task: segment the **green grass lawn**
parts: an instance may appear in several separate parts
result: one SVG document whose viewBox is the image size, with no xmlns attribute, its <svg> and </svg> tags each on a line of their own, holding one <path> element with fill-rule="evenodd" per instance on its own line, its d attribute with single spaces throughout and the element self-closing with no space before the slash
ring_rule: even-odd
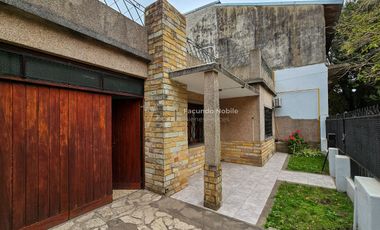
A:
<svg viewBox="0 0 380 230">
<path fill-rule="evenodd" d="M 293 229 L 300 230 L 307 229 L 316 230 L 329 229 L 327 230 L 342 229 L 351 229 L 353 224 L 353 207 L 352 203 L 346 194 L 337 192 L 335 190 L 309 186 L 286 183 L 282 183 L 278 189 L 272 209 L 267 219 L 265 226 L 267 228 L 271 227 L 281 230 Z"/>
<path fill-rule="evenodd" d="M 329 169 L 328 168 L 328 163 L 327 161 L 323 172 L 321 171 L 325 157 L 324 155 L 320 155 L 316 156 L 308 157 L 302 155 L 292 154 L 289 159 L 287 170 L 300 171 L 312 173 L 327 174 L 328 174 Z"/>
</svg>

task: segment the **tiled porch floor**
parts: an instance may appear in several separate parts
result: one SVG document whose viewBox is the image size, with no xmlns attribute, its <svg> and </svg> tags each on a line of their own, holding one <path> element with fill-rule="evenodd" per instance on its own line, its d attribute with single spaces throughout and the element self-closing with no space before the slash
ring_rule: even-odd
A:
<svg viewBox="0 0 380 230">
<path fill-rule="evenodd" d="M 268 162 L 264 167 L 258 167 L 228 163 L 222 163 L 222 170 L 223 202 L 221 208 L 216 212 L 256 225 L 277 180 L 311 185 L 329 188 L 335 188 L 335 184 L 333 180 L 330 176 L 296 172 L 287 171 L 282 169 L 288 154 L 276 153 Z M 172 196 L 174 198 L 194 205 L 203 207 L 203 171 L 194 175 L 190 178 L 188 187 Z"/>
</svg>

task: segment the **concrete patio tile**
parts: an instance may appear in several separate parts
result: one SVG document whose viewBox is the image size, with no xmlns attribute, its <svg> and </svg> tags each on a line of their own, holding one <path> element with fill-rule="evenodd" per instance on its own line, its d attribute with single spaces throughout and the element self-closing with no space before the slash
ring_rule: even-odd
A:
<svg viewBox="0 0 380 230">
<path fill-rule="evenodd" d="M 267 163 L 264 167 L 259 167 L 229 163 L 222 163 L 222 183 L 223 199 L 221 208 L 216 212 L 218 213 L 239 219 L 252 224 L 256 224 L 277 181 L 278 180 L 296 183 L 323 187 L 328 188 L 335 188 L 334 180 L 330 176 L 307 173 L 295 172 L 282 169 L 288 155 L 281 153 L 276 153 Z M 172 195 L 172 197 L 198 206 L 203 207 L 203 173 L 198 173 L 189 178 L 189 186 L 176 194 Z"/>
</svg>

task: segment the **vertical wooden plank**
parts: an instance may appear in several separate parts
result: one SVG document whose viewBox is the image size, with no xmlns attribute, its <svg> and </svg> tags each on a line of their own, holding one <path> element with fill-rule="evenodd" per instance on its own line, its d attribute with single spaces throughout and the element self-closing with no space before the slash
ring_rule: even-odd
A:
<svg viewBox="0 0 380 230">
<path fill-rule="evenodd" d="M 12 217 L 11 213 L 12 207 L 12 165 L 12 86 L 10 83 L 0 82 L 0 122 L 1 126 L 0 139 L 0 179 L 1 183 L 0 190 L 0 222 L 3 229 L 7 230 L 12 228 Z"/>
<path fill-rule="evenodd" d="M 131 148 L 129 149 L 132 156 L 131 158 L 132 164 L 135 167 L 131 167 L 132 173 L 131 172 L 132 178 L 132 183 L 137 184 L 135 185 L 136 187 L 138 183 L 139 185 L 138 189 L 139 188 L 141 188 L 142 176 L 141 170 L 142 171 L 141 165 L 142 167 L 141 156 L 141 128 L 140 101 L 141 100 L 137 99 L 135 100 L 131 100 L 132 105 L 131 108 L 133 110 L 131 113 L 131 118 L 130 122 L 131 126 L 129 127 L 130 139 L 132 139 Z"/>
<path fill-rule="evenodd" d="M 94 173 L 94 198 L 97 199 L 103 197 L 104 193 L 102 193 L 101 184 L 101 176 L 102 172 L 101 169 L 102 165 L 100 147 L 101 149 L 101 144 L 100 139 L 101 135 L 100 120 L 100 96 L 98 95 L 94 95 L 93 98 L 93 132 L 93 145 Z"/>
<path fill-rule="evenodd" d="M 38 88 L 35 86 L 26 86 L 26 117 L 27 115 L 26 124 L 26 147 L 27 151 L 26 164 L 26 225 L 32 224 L 38 221 L 38 150 L 38 122 L 37 118 L 38 110 Z"/>
<path fill-rule="evenodd" d="M 142 181 L 141 158 L 141 147 L 140 106 L 140 101 L 131 99 L 132 100 L 117 100 L 113 102 L 112 114 L 112 136 L 113 140 L 112 151 L 113 187 L 121 189 L 136 189 L 141 188 Z"/>
<path fill-rule="evenodd" d="M 86 102 L 85 97 L 83 92 L 78 92 L 77 95 L 78 100 L 77 115 L 78 120 L 77 121 L 77 161 L 75 166 L 76 168 L 75 173 L 76 171 L 76 179 L 77 181 L 76 186 L 78 186 L 78 192 L 76 195 L 77 197 L 78 207 L 80 207 L 86 203 L 85 200 L 86 185 L 85 180 L 87 180 L 85 173 L 86 172 L 85 145 L 85 138 L 86 132 L 84 124 L 84 119 L 86 118 L 85 114 L 86 110 Z"/>
<path fill-rule="evenodd" d="M 59 142 L 60 134 L 59 130 L 60 126 L 59 119 L 60 121 L 59 98 L 59 90 L 54 88 L 50 88 L 49 107 L 49 135 L 49 144 L 50 146 L 49 161 L 49 215 L 50 217 L 59 214 L 60 206 L 60 197 L 61 193 L 60 188 L 60 157 L 59 153 L 60 146 Z"/>
<path fill-rule="evenodd" d="M 25 98 L 26 100 L 25 86 L 21 84 L 13 84 L 13 88 L 12 92 L 13 96 L 13 137 L 13 146 L 12 144 L 13 152 L 13 197 L 13 228 L 18 229 L 25 226 L 25 201 L 26 187 L 25 189 L 26 181 L 26 144 L 25 146 L 26 132 L 26 107 Z"/>
<path fill-rule="evenodd" d="M 83 95 L 83 100 L 85 101 L 84 112 L 83 126 L 85 130 L 84 140 L 85 144 L 85 151 L 83 152 L 85 161 L 84 163 L 85 165 L 84 169 L 85 169 L 84 173 L 85 177 L 85 203 L 88 203 L 94 200 L 93 192 L 94 180 L 94 173 L 93 150 L 93 145 L 92 141 L 93 137 L 92 126 L 93 125 L 92 118 L 92 94 L 87 93 Z"/>
<path fill-rule="evenodd" d="M 38 124 L 39 158 L 38 157 L 39 165 L 38 169 L 39 175 L 39 194 L 38 198 L 39 202 L 39 219 L 43 220 L 49 217 L 49 155 L 50 151 L 49 124 L 49 89 L 45 87 L 41 87 L 39 89 L 39 93 Z"/>
<path fill-rule="evenodd" d="M 100 181 L 100 188 L 102 196 L 105 196 L 107 192 L 107 147 L 106 142 L 107 144 L 106 121 L 107 117 L 106 116 L 107 105 L 107 101 L 105 96 L 101 95 L 100 98 L 99 105 L 100 103 L 99 112 L 100 117 L 99 122 L 99 127 L 100 133 L 99 131 L 100 138 L 99 136 L 99 141 L 101 144 L 99 148 L 100 153 L 99 158 L 102 163 L 100 166 L 101 174 Z"/>
<path fill-rule="evenodd" d="M 107 98 L 106 99 L 106 148 L 107 150 L 105 154 L 106 154 L 106 169 L 107 175 L 106 194 L 108 195 L 112 195 L 112 100 L 111 96 L 108 95 L 103 97 Z"/>
<path fill-rule="evenodd" d="M 69 132 L 69 95 L 68 90 L 60 89 L 59 95 L 60 103 L 59 101 L 60 126 L 59 130 L 60 134 L 60 147 L 59 151 L 60 159 L 60 189 L 61 193 L 60 200 L 60 208 L 61 212 L 67 211 L 69 204 L 69 193 L 68 188 L 69 176 L 68 178 L 69 171 L 68 166 L 69 168 L 69 146 L 68 142 Z"/>
<path fill-rule="evenodd" d="M 68 95 L 69 97 L 69 134 L 68 138 L 69 150 L 69 202 L 70 204 L 69 209 L 72 210 L 78 207 L 77 202 L 78 187 L 77 182 L 78 180 L 76 172 L 77 168 L 77 113 L 77 91 L 70 91 Z"/>
</svg>

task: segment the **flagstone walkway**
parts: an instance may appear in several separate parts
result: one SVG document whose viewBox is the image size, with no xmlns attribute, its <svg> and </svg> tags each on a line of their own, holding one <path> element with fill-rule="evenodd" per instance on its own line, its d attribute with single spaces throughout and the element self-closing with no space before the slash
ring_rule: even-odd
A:
<svg viewBox="0 0 380 230">
<path fill-rule="evenodd" d="M 114 201 L 110 204 L 93 211 L 80 216 L 52 229 L 55 230 L 85 230 L 90 229 L 103 230 L 107 229 L 118 230 L 150 230 L 148 229 L 157 230 L 176 229 L 183 230 L 198 229 L 237 230 L 241 229 L 252 230 L 260 230 L 261 228 L 233 219 L 199 207 L 194 206 L 178 200 L 161 196 L 145 190 L 138 190 L 134 191 L 114 191 Z"/>
<path fill-rule="evenodd" d="M 264 167 L 258 167 L 228 163 L 222 163 L 222 174 L 223 202 L 221 208 L 216 212 L 253 224 L 257 224 L 262 213 L 275 185 L 277 180 L 303 184 L 335 189 L 335 182 L 330 176 L 298 172 L 293 172 L 282 169 L 287 158 L 287 154 L 280 153 L 276 153 L 268 162 Z M 173 198 L 198 206 L 203 207 L 203 171 L 194 175 L 190 178 L 188 187 L 172 196 Z"/>
</svg>

